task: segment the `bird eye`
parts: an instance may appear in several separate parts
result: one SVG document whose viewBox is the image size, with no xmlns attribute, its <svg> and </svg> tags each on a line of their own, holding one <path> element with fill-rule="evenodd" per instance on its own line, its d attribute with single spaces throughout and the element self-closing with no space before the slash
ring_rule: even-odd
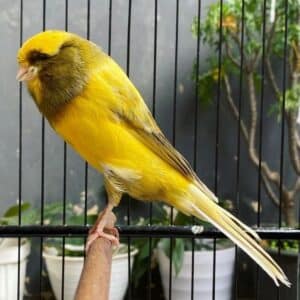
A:
<svg viewBox="0 0 300 300">
<path fill-rule="evenodd" d="M 49 58 L 50 56 L 48 54 L 37 51 L 33 51 L 29 54 L 28 59 L 31 63 L 36 63 L 34 62 L 45 60 Z"/>
<path fill-rule="evenodd" d="M 40 60 L 44 60 L 50 57 L 50 56 L 44 53 L 37 53 L 36 58 L 36 59 Z"/>
</svg>

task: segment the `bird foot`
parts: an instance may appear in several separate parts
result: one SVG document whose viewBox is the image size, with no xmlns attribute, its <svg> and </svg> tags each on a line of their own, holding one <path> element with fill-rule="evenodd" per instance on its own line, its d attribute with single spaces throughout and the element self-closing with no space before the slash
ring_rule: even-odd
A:
<svg viewBox="0 0 300 300">
<path fill-rule="evenodd" d="M 89 235 L 86 246 L 86 251 L 87 253 L 91 245 L 94 241 L 100 237 L 104 238 L 110 241 L 114 246 L 118 247 L 119 245 L 119 233 L 117 229 L 115 228 L 105 228 L 105 232 L 100 228 L 96 228 L 96 230 L 93 230 Z"/>
</svg>

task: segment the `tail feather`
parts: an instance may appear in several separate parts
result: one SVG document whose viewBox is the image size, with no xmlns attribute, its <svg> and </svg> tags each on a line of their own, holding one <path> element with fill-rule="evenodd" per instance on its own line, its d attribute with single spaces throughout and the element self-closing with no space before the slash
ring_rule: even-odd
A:
<svg viewBox="0 0 300 300">
<path fill-rule="evenodd" d="M 249 234 L 258 242 L 261 242 L 261 238 L 259 236 L 255 231 L 245 224 L 243 223 L 237 218 L 228 212 L 227 210 L 223 209 L 220 207 L 226 215 L 241 227 Z"/>
<path fill-rule="evenodd" d="M 189 213 L 190 213 L 199 218 L 204 218 L 215 226 L 249 255 L 252 259 L 258 263 L 261 267 L 274 281 L 277 286 L 279 286 L 279 282 L 289 287 L 291 285 L 283 271 L 265 250 L 259 245 L 260 238 L 253 230 L 228 212 L 219 206 L 193 185 L 191 189 L 192 194 L 192 198 L 189 203 Z"/>
</svg>

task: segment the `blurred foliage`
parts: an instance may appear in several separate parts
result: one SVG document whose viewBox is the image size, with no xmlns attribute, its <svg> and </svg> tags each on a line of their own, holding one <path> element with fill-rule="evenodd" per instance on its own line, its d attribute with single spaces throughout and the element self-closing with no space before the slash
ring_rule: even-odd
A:
<svg viewBox="0 0 300 300">
<path fill-rule="evenodd" d="M 19 210 L 21 214 L 21 225 L 27 225 L 40 224 L 40 212 L 36 209 L 31 207 L 30 203 L 25 202 L 20 205 L 21 210 L 19 208 L 19 204 L 11 205 L 0 219 L 0 225 L 18 225 L 19 215 Z M 54 203 L 45 204 L 44 211 L 44 225 L 62 225 L 64 207 L 62 202 L 52 202 Z M 74 204 L 68 203 L 65 207 L 65 211 L 66 223 L 70 225 L 83 225 L 85 220 L 84 215 L 84 210 L 81 204 Z M 46 238 L 44 245 L 50 247 L 54 247 L 57 251 L 58 255 L 62 254 L 62 238 Z M 76 237 L 71 238 L 65 238 L 65 244 L 73 246 L 84 246 L 84 238 Z M 65 255 L 72 256 L 82 256 L 84 248 L 80 250 L 70 247 L 65 247 Z M 95 213 L 87 214 L 87 224 L 93 224 L 96 220 L 98 215 L 96 209 Z"/>
<path fill-rule="evenodd" d="M 19 215 L 19 210 L 21 213 L 21 218 L 22 222 L 21 225 L 27 225 L 40 224 L 40 212 L 36 208 L 32 208 L 30 203 L 25 202 L 20 205 L 20 211 L 18 203 L 9 207 L 0 219 L 0 225 L 18 225 Z M 62 225 L 64 206 L 62 201 L 60 202 L 47 203 L 44 207 L 44 225 Z M 84 202 L 76 203 L 75 204 L 67 203 L 65 207 L 65 216 L 66 224 L 71 225 L 84 225 L 85 221 L 84 212 Z M 84 250 L 85 238 L 79 237 L 65 237 L 65 256 L 84 256 Z M 62 238 L 51 237 L 44 240 L 44 247 L 54 248 L 58 256 L 63 255 L 63 245 Z M 87 216 L 86 221 L 88 225 L 94 224 L 98 216 L 98 206 L 95 205 L 87 211 Z M 113 253 L 116 254 L 128 253 L 128 246 L 122 243 L 119 248 Z"/>
<path fill-rule="evenodd" d="M 295 240 L 272 240 L 268 242 L 268 246 L 271 250 L 276 251 L 277 251 L 280 249 L 286 252 L 291 253 L 298 254 L 299 252 L 299 241 Z"/>
<path fill-rule="evenodd" d="M 44 221 L 43 219 L 45 225 L 62 225 L 64 207 L 62 202 L 54 202 L 49 204 L 45 204 L 44 211 Z M 36 209 L 31 207 L 31 203 L 25 202 L 20 205 L 21 209 L 20 211 L 21 217 L 21 224 L 24 225 L 40 224 L 40 212 Z M 80 225 L 84 224 L 84 209 L 80 208 L 79 212 L 75 210 L 79 206 L 68 203 L 65 207 L 65 211 L 66 223 L 70 225 Z M 19 213 L 19 204 L 15 204 L 8 208 L 0 219 L 0 225 L 18 225 Z M 87 214 L 87 224 L 93 224 L 97 217 L 97 213 L 93 214 Z"/>
<path fill-rule="evenodd" d="M 273 61 L 278 63 L 278 59 L 283 59 L 285 48 L 285 23 L 287 18 L 288 27 L 287 34 L 287 40 L 288 58 L 290 65 L 299 64 L 300 56 L 298 58 L 299 61 L 293 61 L 292 55 L 292 51 L 300 41 L 300 24 L 298 23 L 299 5 L 299 0 L 276 0 L 276 14 L 274 23 L 269 21 L 271 1 L 267 1 L 265 13 L 266 17 L 264 22 L 263 2 L 259 0 L 229 0 L 223 3 L 222 16 L 222 22 L 221 20 L 219 2 L 210 5 L 207 10 L 207 16 L 203 21 L 199 21 L 196 16 L 192 23 L 192 33 L 195 38 L 199 37 L 202 43 L 210 48 L 207 71 L 200 73 L 197 69 L 197 64 L 195 61 L 192 77 L 198 84 L 198 94 L 200 102 L 206 105 L 212 102 L 214 94 L 220 76 L 221 83 L 223 83 L 222 78 L 225 73 L 229 78 L 239 80 L 240 72 L 239 66 L 235 62 L 240 63 L 241 59 L 241 53 L 242 5 L 244 1 L 244 16 L 243 20 L 244 30 L 243 56 L 244 62 L 244 67 L 242 70 L 245 74 L 251 72 L 256 78 L 256 89 L 259 90 L 261 83 L 261 79 L 259 75 L 261 71 L 260 65 L 262 58 L 262 53 L 263 25 L 265 25 L 265 57 Z M 285 106 L 286 110 L 297 110 L 299 106 L 300 96 L 299 84 L 285 89 Z M 278 95 L 270 112 L 280 115 L 282 104 L 282 95 Z M 222 43 L 222 56 L 219 62 L 219 57 L 220 39 Z M 286 5 L 288 1 L 288 10 L 287 17 L 285 17 Z M 259 63 L 253 64 L 257 58 Z"/>
<path fill-rule="evenodd" d="M 19 204 L 16 204 L 9 207 L 4 214 L 0 218 L 0 224 L 3 225 L 18 225 L 19 219 L 19 210 L 21 213 L 22 218 L 21 216 L 22 223 L 23 225 L 27 225 L 36 223 L 37 219 L 37 212 L 34 210 L 30 209 L 31 207 L 30 203 L 26 202 L 23 202 L 19 208 Z"/>
<path fill-rule="evenodd" d="M 272 105 L 269 111 L 270 114 L 275 113 L 277 116 L 278 120 L 280 120 L 281 116 L 283 101 L 285 98 L 285 110 L 288 111 L 297 111 L 299 107 L 300 95 L 300 84 L 296 84 L 291 88 L 287 88 L 285 91 L 285 95 L 279 95 L 279 101 Z"/>
</svg>

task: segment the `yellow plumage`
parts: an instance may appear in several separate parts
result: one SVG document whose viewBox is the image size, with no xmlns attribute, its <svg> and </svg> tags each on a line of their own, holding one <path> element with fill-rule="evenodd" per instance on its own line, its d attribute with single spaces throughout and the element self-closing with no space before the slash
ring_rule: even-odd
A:
<svg viewBox="0 0 300 300">
<path fill-rule="evenodd" d="M 115 62 L 92 43 L 75 35 L 59 31 L 48 31 L 34 36 L 23 45 L 18 54 L 19 64 L 26 69 L 30 65 L 36 66 L 35 74 L 28 82 L 28 87 L 37 105 L 55 131 L 77 151 L 92 166 L 103 173 L 111 207 L 118 205 L 122 194 L 127 193 L 137 199 L 150 200 L 161 200 L 172 205 L 187 215 L 192 215 L 209 221 L 213 224 L 251 256 L 273 279 L 277 285 L 279 281 L 288 286 L 289 283 L 283 272 L 267 253 L 259 245 L 259 238 L 252 230 L 216 204 L 217 199 L 198 178 L 184 158 L 172 147 L 161 132 L 138 92 L 125 74 Z M 42 58 L 41 53 L 47 56 Z"/>
</svg>

